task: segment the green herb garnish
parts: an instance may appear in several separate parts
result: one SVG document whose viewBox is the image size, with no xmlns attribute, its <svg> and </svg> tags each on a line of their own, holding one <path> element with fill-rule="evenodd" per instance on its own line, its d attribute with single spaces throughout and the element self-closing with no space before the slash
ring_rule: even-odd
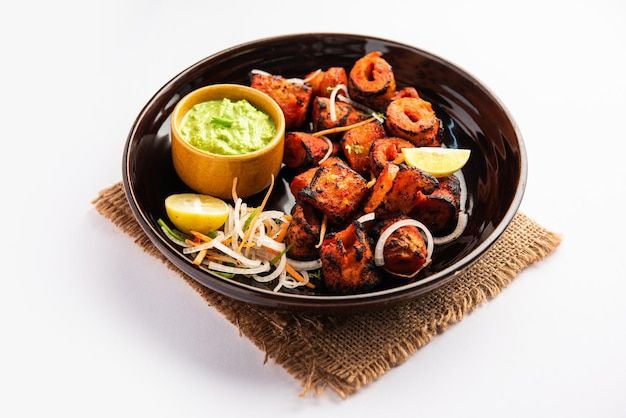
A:
<svg viewBox="0 0 626 418">
<path fill-rule="evenodd" d="M 234 121 L 235 120 L 215 116 L 211 118 L 211 123 L 222 127 L 229 128 L 233 125 Z"/>
<path fill-rule="evenodd" d="M 272 265 L 276 265 L 280 260 L 284 254 L 286 254 L 289 249 L 290 249 L 291 245 L 287 246 L 286 246 L 284 250 L 283 250 L 278 254 L 270 260 L 270 262 Z"/>
<path fill-rule="evenodd" d="M 160 217 L 157 221 L 157 223 L 171 235 L 175 238 L 181 241 L 186 241 L 184 240 L 188 237 L 185 236 L 180 232 L 176 230 L 171 229 Z"/>
<path fill-rule="evenodd" d="M 248 217 L 245 222 L 242 228 L 244 232 L 246 232 L 250 226 L 252 222 L 259 212 L 259 208 L 257 206 Z"/>
</svg>

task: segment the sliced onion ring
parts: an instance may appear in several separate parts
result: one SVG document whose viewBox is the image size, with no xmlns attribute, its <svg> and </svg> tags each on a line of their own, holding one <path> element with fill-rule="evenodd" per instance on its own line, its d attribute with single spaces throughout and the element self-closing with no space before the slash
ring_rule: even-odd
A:
<svg viewBox="0 0 626 418">
<path fill-rule="evenodd" d="M 332 141 L 328 138 L 329 137 L 324 136 L 319 137 L 323 139 L 327 142 L 329 148 L 324 156 L 318 163 L 319 166 L 321 164 L 326 160 L 332 155 L 333 147 Z"/>
<path fill-rule="evenodd" d="M 272 76 L 273 75 L 265 71 L 258 69 L 253 69 L 249 72 L 252 74 L 268 76 Z"/>
<path fill-rule="evenodd" d="M 256 267 L 261 265 L 261 261 L 257 260 L 253 260 L 248 258 L 234 250 L 233 250 L 220 242 L 216 242 L 214 245 L 214 248 L 232 257 L 244 265 L 250 267 Z"/>
<path fill-rule="evenodd" d="M 374 261 L 377 266 L 384 266 L 384 253 L 383 255 L 384 246 L 389 237 L 398 229 L 405 226 L 415 226 L 421 230 L 426 237 L 427 245 L 427 260 L 421 268 L 412 275 L 414 275 L 430 262 L 434 248 L 434 244 L 432 235 L 426 226 L 417 220 L 411 219 L 403 219 L 394 223 L 385 229 L 381 234 L 376 244 L 374 254 Z"/>
<path fill-rule="evenodd" d="M 305 261 L 295 260 L 287 257 L 287 262 L 295 269 L 299 271 L 307 271 L 316 270 L 322 267 L 321 259 L 318 259 L 310 261 Z"/>
<path fill-rule="evenodd" d="M 208 242 L 195 246 L 190 246 L 186 248 L 182 249 L 184 254 L 188 254 L 198 252 L 204 250 L 210 249 L 214 247 L 215 242 L 220 242 L 224 240 L 224 235 L 222 231 L 218 231 L 216 238 L 215 238 Z"/>
<path fill-rule="evenodd" d="M 330 113 L 330 118 L 333 122 L 337 120 L 336 113 L 335 103 L 338 91 L 342 88 L 346 94 L 348 94 L 348 90 L 346 86 L 343 84 L 337 84 L 333 89 L 330 95 L 330 105 L 329 109 Z"/>
<path fill-rule="evenodd" d="M 264 283 L 269 282 L 280 276 L 285 269 L 286 261 L 286 257 L 283 253 L 279 262 L 274 271 L 268 275 L 264 276 L 255 275 L 251 276 L 258 282 Z"/>
<path fill-rule="evenodd" d="M 269 262 L 265 261 L 258 267 L 250 268 L 244 268 L 227 266 L 222 264 L 211 261 L 210 260 L 207 266 L 209 270 L 224 272 L 228 273 L 237 274 L 251 275 L 264 272 L 269 271 L 270 266 Z"/>
<path fill-rule="evenodd" d="M 465 229 L 467 225 L 468 219 L 468 215 L 464 212 L 460 212 L 457 220 L 457 224 L 454 230 L 449 234 L 445 236 L 441 237 L 434 237 L 433 241 L 435 245 L 440 245 L 445 244 L 454 240 L 461 236 Z"/>
<path fill-rule="evenodd" d="M 310 81 L 317 77 L 317 76 L 322 70 L 320 69 L 318 69 L 312 73 L 302 81 L 306 82 L 305 83 Z"/>
<path fill-rule="evenodd" d="M 264 246 L 270 249 L 275 251 L 280 252 L 284 251 L 285 247 L 285 244 L 274 240 L 270 238 L 265 235 L 263 235 L 257 239 L 257 246 Z"/>
<path fill-rule="evenodd" d="M 363 223 L 371 221 L 375 219 L 375 214 L 373 211 L 362 216 L 357 219 L 358 222 Z"/>
</svg>

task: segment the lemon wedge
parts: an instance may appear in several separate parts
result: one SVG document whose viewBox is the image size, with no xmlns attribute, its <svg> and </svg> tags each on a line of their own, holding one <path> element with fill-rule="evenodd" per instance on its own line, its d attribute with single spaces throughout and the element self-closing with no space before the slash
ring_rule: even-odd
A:
<svg viewBox="0 0 626 418">
<path fill-rule="evenodd" d="M 425 147 L 419 148 L 406 148 L 402 149 L 405 161 L 410 166 L 415 167 L 436 177 L 446 177 L 461 169 L 467 162 L 470 156 L 470 150 L 462 149 Z"/>
<path fill-rule="evenodd" d="M 229 212 L 227 204 L 223 201 L 217 198 L 206 195 L 186 193 L 171 195 L 165 199 L 165 206 L 167 214 L 170 220 L 181 232 L 189 233 L 191 230 L 203 233 L 220 228 L 228 218 Z"/>
</svg>

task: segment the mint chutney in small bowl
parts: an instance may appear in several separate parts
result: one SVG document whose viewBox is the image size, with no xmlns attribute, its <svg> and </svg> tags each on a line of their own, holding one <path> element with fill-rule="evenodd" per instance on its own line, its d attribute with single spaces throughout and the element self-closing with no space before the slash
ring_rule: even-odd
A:
<svg viewBox="0 0 626 418">
<path fill-rule="evenodd" d="M 178 102 L 172 114 L 171 125 L 172 155 L 175 171 L 184 183 L 196 192 L 226 199 L 231 197 L 233 180 L 237 177 L 237 194 L 243 198 L 258 193 L 270 184 L 271 176 L 277 177 L 282 162 L 285 125 L 284 115 L 276 102 L 263 92 L 246 86 L 233 84 L 217 84 L 200 88 L 189 93 Z"/>
</svg>

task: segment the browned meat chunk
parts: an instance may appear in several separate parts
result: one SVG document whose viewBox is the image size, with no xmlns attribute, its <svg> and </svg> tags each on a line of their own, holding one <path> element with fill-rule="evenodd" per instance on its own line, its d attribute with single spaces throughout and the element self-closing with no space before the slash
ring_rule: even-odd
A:
<svg viewBox="0 0 626 418">
<path fill-rule="evenodd" d="M 279 76 L 251 74 L 251 87 L 264 92 L 274 99 L 282 110 L 285 117 L 286 129 L 298 128 L 304 124 L 309 104 L 311 100 L 312 90 L 310 86 L 306 84 L 298 84 L 290 82 Z"/>
<path fill-rule="evenodd" d="M 383 138 L 374 141 L 371 146 L 369 154 L 370 166 L 371 173 L 377 176 L 388 163 L 399 163 L 405 160 L 404 159 L 401 150 L 404 148 L 412 148 L 413 144 L 405 140 L 398 138 Z"/>
<path fill-rule="evenodd" d="M 314 176 L 316 171 L 317 171 L 317 167 L 313 167 L 295 176 L 292 180 L 290 184 L 290 190 L 293 195 L 296 199 L 296 201 L 299 201 L 299 195 L 300 191 L 309 185 Z"/>
<path fill-rule="evenodd" d="M 341 67 L 332 67 L 324 71 L 320 71 L 315 77 L 307 82 L 313 87 L 313 96 L 325 97 L 329 97 L 332 89 L 339 84 L 347 85 L 348 81 L 345 69 Z M 313 73 L 305 75 L 305 79 L 313 75 Z"/>
<path fill-rule="evenodd" d="M 313 103 L 312 118 L 314 131 L 318 131 L 341 126 L 347 126 L 358 122 L 367 118 L 368 115 L 354 108 L 349 104 L 337 101 L 335 103 L 336 120 L 332 121 L 330 113 L 330 99 L 323 97 L 316 97 Z"/>
<path fill-rule="evenodd" d="M 425 146 L 440 146 L 442 137 L 440 130 L 441 125 L 439 120 L 435 114 L 430 103 L 421 99 L 408 97 L 395 100 L 388 105 L 386 112 L 386 127 L 388 132 L 392 135 L 409 140 L 416 146 L 420 147 Z"/>
<path fill-rule="evenodd" d="M 287 253 L 289 257 L 300 260 L 312 260 L 318 258 L 319 254 L 319 250 L 314 246 L 319 242 L 321 220 L 319 215 L 311 205 L 297 203 L 292 210 L 292 219 L 287 230 L 285 241 L 289 249 Z"/>
<path fill-rule="evenodd" d="M 374 51 L 364 56 L 355 63 L 349 74 L 348 87 L 351 98 L 358 102 L 366 105 L 377 110 L 383 109 L 394 94 L 396 90 L 396 85 L 394 76 L 391 65 L 381 57 L 382 53 L 378 51 Z"/>
<path fill-rule="evenodd" d="M 326 288 L 335 293 L 344 294 L 354 293 L 368 290 L 376 286 L 382 281 L 374 263 L 372 249 L 361 224 L 355 221 L 345 229 L 325 239 L 320 249 L 320 256 L 322 263 L 322 278 Z"/>
<path fill-rule="evenodd" d="M 403 226 L 394 231 L 390 236 L 383 247 L 384 269 L 397 276 L 406 277 L 410 277 L 425 265 L 427 258 L 427 246 L 419 229 L 414 226 Z M 378 238 L 389 226 L 398 221 L 404 219 L 408 219 L 408 217 L 397 217 L 378 223 L 372 233 Z"/>
<path fill-rule="evenodd" d="M 416 205 L 411 215 L 426 225 L 433 234 L 442 234 L 449 233 L 455 226 L 457 222 L 460 209 L 460 186 L 458 178 L 455 176 L 444 177 L 439 179 L 439 187 L 429 195 L 418 194 Z"/>
<path fill-rule="evenodd" d="M 383 202 L 387 194 L 391 189 L 399 170 L 399 166 L 392 163 L 388 163 L 378 176 L 374 185 L 372 186 L 370 195 L 364 207 L 364 213 L 370 213 L 376 210 Z"/>
<path fill-rule="evenodd" d="M 378 122 L 372 122 L 347 131 L 344 135 L 341 142 L 343 152 L 351 168 L 367 178 L 369 176 L 370 166 L 369 152 L 372 144 L 375 140 L 386 136 L 384 128 Z"/>
<path fill-rule="evenodd" d="M 397 91 L 396 92 L 393 96 L 392 95 L 391 101 L 402 98 L 419 98 L 419 96 L 415 88 L 411 87 L 406 87 L 402 89 Z"/>
<path fill-rule="evenodd" d="M 290 189 L 293 195 L 298 202 L 300 199 L 299 194 L 301 190 L 308 186 L 313 178 L 318 168 L 319 167 L 313 167 L 301 173 L 294 177 L 290 184 Z M 330 157 L 319 165 L 328 167 L 337 164 L 347 167 L 347 165 L 344 161 L 337 157 Z"/>
<path fill-rule="evenodd" d="M 356 172 L 342 164 L 335 163 L 327 166 L 325 165 L 318 168 L 309 185 L 300 191 L 299 196 L 302 200 L 309 203 L 324 213 L 331 222 L 338 224 L 344 223 L 348 220 L 356 213 L 367 194 L 368 190 L 366 186 L 366 181 Z"/>
<path fill-rule="evenodd" d="M 328 150 L 328 144 L 325 140 L 303 132 L 290 132 L 285 136 L 284 155 L 283 160 L 286 166 L 292 168 L 304 168 L 316 165 L 326 154 Z"/>
<path fill-rule="evenodd" d="M 394 178 L 392 187 L 384 196 L 379 204 L 375 208 L 376 217 L 380 219 L 386 219 L 397 216 L 408 215 L 414 208 L 416 204 L 418 196 L 418 192 L 425 194 L 430 194 L 435 190 L 438 184 L 437 179 L 426 173 L 416 168 L 412 168 L 405 165 L 401 164 L 397 173 Z M 376 202 L 368 202 L 366 204 L 366 208 L 373 208 Z"/>
</svg>

